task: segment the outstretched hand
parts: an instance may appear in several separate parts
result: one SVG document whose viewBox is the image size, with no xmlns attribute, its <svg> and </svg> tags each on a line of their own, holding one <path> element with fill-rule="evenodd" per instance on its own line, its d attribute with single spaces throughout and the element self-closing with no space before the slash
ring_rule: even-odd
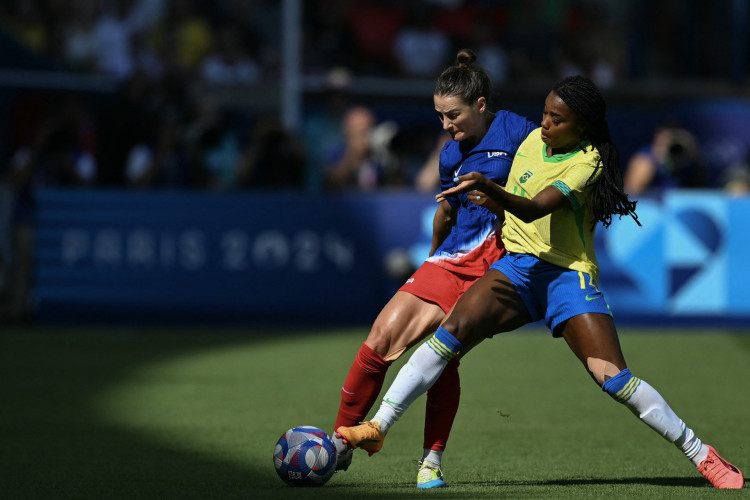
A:
<svg viewBox="0 0 750 500">
<path fill-rule="evenodd" d="M 483 187 L 486 186 L 489 181 L 484 175 L 478 172 L 472 172 L 452 179 L 459 184 L 436 195 L 436 201 L 439 203 L 446 200 L 449 197 L 464 193 L 471 191 L 476 191 L 480 192 L 474 197 L 478 196 L 482 197 L 483 191 Z"/>
</svg>

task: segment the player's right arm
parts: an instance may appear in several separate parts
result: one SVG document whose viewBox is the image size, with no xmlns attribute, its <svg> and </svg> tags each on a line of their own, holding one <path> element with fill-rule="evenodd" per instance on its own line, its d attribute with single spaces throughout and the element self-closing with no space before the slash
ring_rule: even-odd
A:
<svg viewBox="0 0 750 500">
<path fill-rule="evenodd" d="M 568 200 L 558 187 L 552 186 L 546 187 L 530 199 L 507 192 L 503 187 L 498 185 L 477 171 L 456 178 L 458 185 L 442 192 L 436 196 L 436 200 L 442 204 L 446 197 L 469 192 L 469 200 L 475 203 L 482 201 L 482 194 L 486 195 L 488 199 L 494 202 L 493 206 L 502 207 L 505 211 L 509 212 L 524 222 L 529 223 L 547 215 L 554 211 L 568 206 Z"/>
<path fill-rule="evenodd" d="M 433 219 L 433 230 L 431 250 L 429 254 L 431 257 L 448 236 L 456 222 L 456 214 L 459 209 L 453 207 L 444 199 L 438 206 Z"/>
</svg>

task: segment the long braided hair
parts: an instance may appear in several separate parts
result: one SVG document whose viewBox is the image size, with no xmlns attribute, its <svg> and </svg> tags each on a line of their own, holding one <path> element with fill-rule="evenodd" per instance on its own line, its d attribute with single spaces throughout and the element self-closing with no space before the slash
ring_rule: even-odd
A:
<svg viewBox="0 0 750 500">
<path fill-rule="evenodd" d="M 601 156 L 599 168 L 603 169 L 602 174 L 594 186 L 592 193 L 592 208 L 595 219 L 594 225 L 599 220 L 605 228 L 611 224 L 613 215 L 617 215 L 621 218 L 625 215 L 631 216 L 640 227 L 641 224 L 635 211 L 637 201 L 629 200 L 623 188 L 623 179 L 617 149 L 611 138 L 606 118 L 606 103 L 595 84 L 583 76 L 572 76 L 564 79 L 554 86 L 553 90 L 577 116 L 582 121 L 589 139 Z"/>
</svg>

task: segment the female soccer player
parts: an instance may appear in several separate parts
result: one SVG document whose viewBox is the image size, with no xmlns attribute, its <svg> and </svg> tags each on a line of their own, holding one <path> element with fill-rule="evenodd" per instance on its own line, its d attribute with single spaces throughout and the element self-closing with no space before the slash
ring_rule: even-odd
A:
<svg viewBox="0 0 750 500">
<path fill-rule="evenodd" d="M 367 338 L 359 349 L 341 391 L 341 401 L 334 429 L 358 424 L 363 421 L 380 393 L 387 369 L 405 351 L 435 331 L 459 297 L 505 252 L 497 232 L 500 222 L 498 216 L 486 208 L 469 202 L 465 194 L 441 201 L 434 215 L 432 244 L 429 257 L 387 303 L 376 319 Z M 440 153 L 439 169 L 442 189 L 450 188 L 456 175 L 471 172 L 479 173 L 501 185 L 505 184 L 513 157 L 521 142 L 538 126 L 522 117 L 507 111 L 490 112 L 491 82 L 485 71 L 474 64 L 476 57 L 471 50 L 460 50 L 454 64 L 446 69 L 437 80 L 434 92 L 434 105 L 444 128 L 452 136 Z M 427 488 L 444 486 L 440 469 L 441 459 L 459 403 L 458 359 L 449 364 L 433 389 L 428 392 L 422 465 L 418 474 L 418 487 Z M 351 449 L 334 434 L 338 452 L 338 468 L 346 470 L 351 462 Z"/>
<path fill-rule="evenodd" d="M 373 420 L 359 426 L 337 429 L 350 446 L 378 452 L 387 431 L 412 402 L 432 385 L 445 365 L 495 333 L 509 331 L 527 323 L 544 318 L 554 337 L 563 337 L 597 384 L 662 436 L 675 444 L 716 488 L 742 489 L 744 478 L 736 467 L 722 459 L 711 446 L 705 445 L 673 411 L 654 388 L 631 373 L 625 362 L 609 308 L 597 285 L 597 263 L 594 251 L 594 228 L 599 221 L 607 228 L 614 216 L 631 215 L 638 223 L 634 203 L 624 194 L 617 150 L 612 142 L 605 116 L 605 103 L 594 83 L 579 75 L 561 80 L 546 97 L 541 128 L 530 135 L 518 150 L 505 189 L 478 173 L 457 176 L 458 185 L 444 191 L 436 197 L 439 202 L 461 194 L 498 212 L 506 211 L 502 235 L 508 255 L 492 265 L 486 275 L 467 291 L 435 335 L 417 349 L 399 373 Z"/>
</svg>

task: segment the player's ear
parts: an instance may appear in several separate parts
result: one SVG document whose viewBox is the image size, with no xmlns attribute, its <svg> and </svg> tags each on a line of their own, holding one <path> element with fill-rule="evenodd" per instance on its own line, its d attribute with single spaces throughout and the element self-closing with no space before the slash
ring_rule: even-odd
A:
<svg viewBox="0 0 750 500">
<path fill-rule="evenodd" d="M 476 103 L 478 112 L 481 114 L 485 112 L 487 106 L 487 102 L 486 97 L 482 96 L 477 99 Z"/>
</svg>

